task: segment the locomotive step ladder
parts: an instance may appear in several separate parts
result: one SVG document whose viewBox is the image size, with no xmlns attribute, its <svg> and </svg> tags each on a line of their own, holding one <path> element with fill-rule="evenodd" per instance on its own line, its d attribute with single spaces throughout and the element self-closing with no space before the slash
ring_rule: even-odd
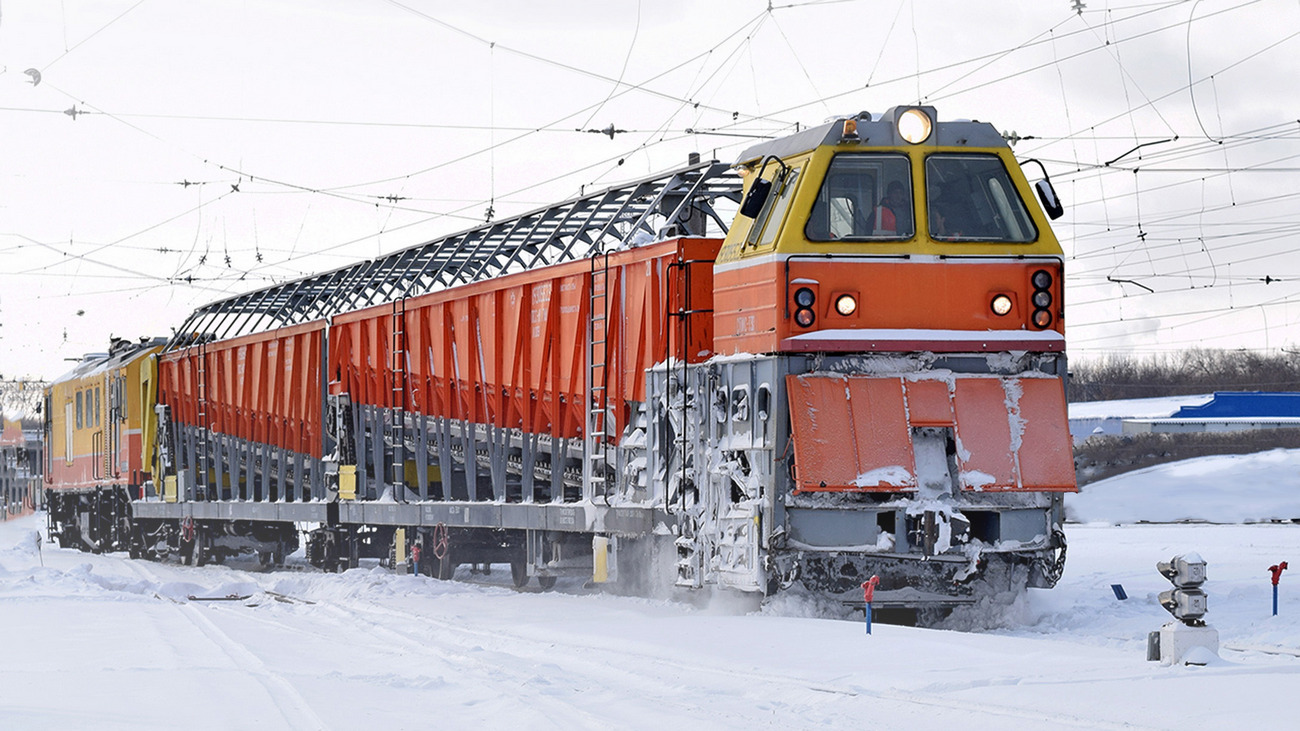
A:
<svg viewBox="0 0 1300 731">
<path fill-rule="evenodd" d="M 600 498 L 607 500 L 611 487 L 608 483 L 609 447 L 609 341 L 609 253 L 597 252 L 591 256 L 587 346 L 587 382 L 585 440 L 583 478 L 583 498 L 589 500 Z"/>
</svg>

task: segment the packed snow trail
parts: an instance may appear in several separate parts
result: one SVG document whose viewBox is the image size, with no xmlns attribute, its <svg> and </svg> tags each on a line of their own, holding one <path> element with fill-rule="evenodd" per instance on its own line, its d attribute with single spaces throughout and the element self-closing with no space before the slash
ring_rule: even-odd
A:
<svg viewBox="0 0 1300 731">
<path fill-rule="evenodd" d="M 1300 525 L 1070 525 L 1070 565 L 1056 590 L 1031 592 L 994 626 L 975 609 L 953 619 L 977 632 L 924 630 L 877 624 L 869 637 L 860 623 L 809 617 L 817 611 L 798 597 L 778 600 L 758 613 L 737 613 L 738 601 L 703 610 L 670 602 L 579 592 L 519 592 L 509 587 L 508 571 L 466 583 L 396 575 L 372 566 L 334 575 L 299 566 L 266 573 L 252 563 L 197 567 L 131 561 L 123 555 L 91 555 L 32 543 L 38 517 L 0 523 L 0 622 L 7 629 L 0 675 L 0 725 L 13 728 L 228 729 L 261 725 L 297 728 L 660 728 L 927 727 L 1158 729 L 1286 725 L 1277 698 L 1299 683 L 1300 596 L 1283 581 L 1280 617 L 1270 617 L 1268 567 L 1300 546 Z M 1153 564 L 1190 549 L 1209 560 L 1210 623 L 1221 630 L 1224 661 L 1202 669 L 1145 662 L 1145 635 L 1168 620 L 1154 597 L 1167 586 Z M 187 596 L 223 597 L 233 594 L 247 601 L 188 601 Z M 1121 603 L 1109 589 L 1123 583 L 1131 597 Z"/>
</svg>

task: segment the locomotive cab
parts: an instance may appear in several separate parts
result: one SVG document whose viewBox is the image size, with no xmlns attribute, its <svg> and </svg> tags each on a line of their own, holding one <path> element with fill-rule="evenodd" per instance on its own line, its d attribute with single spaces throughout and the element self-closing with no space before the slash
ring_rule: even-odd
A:
<svg viewBox="0 0 1300 731">
<path fill-rule="evenodd" d="M 737 166 L 747 182 L 747 199 L 721 250 L 717 264 L 715 313 L 718 353 L 726 354 L 818 349 L 819 331 L 928 330 L 940 341 L 950 332 L 1024 331 L 1026 340 L 1063 344 L 1062 252 L 1043 211 L 1033 204 L 1031 188 L 1005 142 L 991 125 L 977 122 L 936 122 L 931 107 L 898 107 L 879 117 L 842 119 L 787 138 L 757 145 L 743 153 Z M 1039 184 L 1056 200 L 1046 177 Z M 781 303 L 777 309 L 755 303 Z"/>
<path fill-rule="evenodd" d="M 980 575 L 988 565 L 1029 575 L 1029 585 L 1051 586 L 1059 575 L 1061 492 L 1076 490 L 1065 409 L 1062 250 L 1008 145 L 991 125 L 972 121 L 938 122 L 932 107 L 897 107 L 881 115 L 842 119 L 748 149 L 736 164 L 746 182 L 746 200 L 717 258 L 714 275 L 715 391 L 726 393 L 774 389 L 769 397 L 788 405 L 788 421 L 768 426 L 763 450 L 726 450 L 705 460 L 734 467 L 731 482 L 743 486 L 769 480 L 771 494 L 756 498 L 770 551 L 765 572 L 769 590 L 797 581 L 816 591 L 850 593 L 871 574 L 880 574 L 885 598 L 905 590 L 953 600 L 953 585 Z M 739 521 L 746 509 L 734 501 L 706 519 Z M 737 425 L 724 423 L 713 438 L 720 444 L 737 445 Z M 1058 208 L 1045 173 L 1040 188 Z"/>
</svg>

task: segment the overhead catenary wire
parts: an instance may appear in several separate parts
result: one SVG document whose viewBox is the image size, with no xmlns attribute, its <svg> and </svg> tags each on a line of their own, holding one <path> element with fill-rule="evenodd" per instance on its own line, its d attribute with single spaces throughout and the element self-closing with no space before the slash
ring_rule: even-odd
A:
<svg viewBox="0 0 1300 731">
<path fill-rule="evenodd" d="M 1229 173 L 1253 176 L 1276 175 L 1279 171 L 1291 169 L 1282 163 L 1276 163 L 1272 169 L 1254 159 L 1244 162 L 1235 158 L 1232 165 L 1202 166 L 1203 160 L 1193 160 L 1201 148 L 1185 145 L 1180 141 L 1177 150 L 1171 150 L 1168 156 L 1156 153 L 1156 148 L 1149 149 L 1138 166 L 1141 170 L 1135 174 L 1130 169 L 1107 170 L 1096 167 L 1098 163 L 1079 160 L 1079 153 L 1051 156 L 1063 164 L 1080 168 L 1081 172 L 1073 176 L 1063 175 L 1057 185 L 1083 183 L 1085 176 L 1095 177 L 1095 182 L 1089 182 L 1079 190 L 1089 192 L 1087 199 L 1071 200 L 1071 225 L 1078 232 L 1069 238 L 1076 251 L 1071 254 L 1071 261 L 1081 264 L 1072 270 L 1071 278 L 1087 283 L 1090 272 L 1083 270 L 1082 264 L 1118 247 L 1135 246 L 1130 242 L 1115 242 L 1115 233 L 1124 234 L 1123 227 L 1132 228 L 1135 222 L 1130 216 L 1129 210 L 1139 194 L 1147 201 L 1154 194 L 1166 191 L 1175 191 L 1190 184 L 1196 184 L 1204 191 L 1206 180 L 1213 181 Z M 597 180 L 620 169 L 618 162 L 631 155 L 651 148 L 661 136 L 667 141 L 681 140 L 685 136 L 676 125 L 666 123 L 657 130 L 647 125 L 623 125 L 644 138 L 631 145 L 624 145 L 602 159 L 603 168 L 598 165 L 587 165 L 575 171 L 556 171 L 552 174 L 537 177 L 546 179 L 532 187 L 512 186 L 515 193 L 506 193 L 499 197 L 503 200 L 513 199 L 517 206 L 520 196 L 566 178 L 577 180 L 578 176 L 598 170 Z M 1192 250 L 1186 234 L 1193 229 L 1174 220 L 1159 221 L 1169 209 L 1162 205 L 1160 210 L 1150 209 L 1141 220 L 1142 228 L 1146 234 L 1145 265 L 1153 265 L 1160 270 L 1160 281 L 1171 282 L 1167 264 L 1178 261 Z M 1114 13 L 1107 25 L 1113 32 L 1111 39 L 1114 44 L 1139 43 L 1151 35 L 1135 33 L 1130 25 L 1135 14 L 1142 13 L 1145 17 L 1158 18 L 1162 16 L 1150 14 L 1168 12 L 1171 17 L 1176 13 L 1182 16 L 1178 23 L 1154 23 L 1164 29 L 1178 29 L 1190 31 L 1190 22 L 1201 23 L 1211 14 L 1202 16 L 1199 10 L 1191 14 L 1196 16 L 1194 22 L 1185 11 L 1186 3 L 1146 3 L 1121 7 L 1113 6 L 1108 9 Z M 427 197 L 422 198 L 402 199 L 399 203 L 408 211 L 424 218 L 419 222 L 401 221 L 398 228 L 390 228 L 386 222 L 370 238 L 382 231 L 385 235 L 398 231 L 406 230 L 440 220 L 455 221 L 454 215 L 463 215 L 466 220 L 479 220 L 472 198 L 466 198 L 463 208 L 459 201 L 441 201 Z M 1248 246 L 1249 232 L 1261 237 L 1264 242 L 1284 241 L 1288 231 L 1285 223 L 1269 224 L 1219 235 L 1219 229 L 1230 224 L 1209 220 L 1197 221 L 1197 228 L 1204 231 L 1203 243 L 1217 254 L 1219 245 L 1231 244 L 1239 250 L 1230 254 L 1234 260 L 1243 259 L 1238 252 Z M 1015 47 L 1009 46 L 985 54 L 986 60 L 975 70 L 980 73 L 967 73 L 968 81 L 954 85 L 951 79 L 932 76 L 933 68 L 919 69 L 899 79 L 910 82 L 919 78 L 937 79 L 943 94 L 935 94 L 934 85 L 924 90 L 929 100 L 949 98 L 948 92 L 966 93 L 958 88 L 989 79 L 984 72 L 999 62 L 1022 60 L 1014 53 Z M 1065 135 L 1049 135 L 1035 134 L 1032 142 L 1020 144 L 1028 149 L 1049 149 L 1055 151 L 1061 149 L 1052 145 L 1069 144 L 1090 139 L 1105 144 L 1105 139 L 1112 136 L 1096 131 L 1105 129 L 1107 123 L 1103 121 L 1087 123 Z M 273 272 L 289 271 L 295 267 L 295 262 L 281 260 L 281 256 L 293 257 L 297 244 L 278 247 L 272 246 L 262 247 L 255 241 L 251 248 L 232 239 L 229 246 L 232 255 L 239 256 L 241 252 L 264 251 L 268 259 L 260 269 L 251 269 L 251 276 L 258 277 Z M 296 188 L 279 186 L 275 180 L 267 179 L 267 183 L 254 193 L 259 196 L 304 194 L 308 200 L 314 199 L 322 192 L 309 184 Z M 357 187 L 346 191 L 351 198 L 372 208 L 389 203 L 399 205 L 398 201 L 388 200 L 384 197 L 394 193 Z M 552 136 L 561 133 L 572 134 L 570 124 L 569 129 L 520 127 L 511 129 L 492 123 L 479 128 L 490 134 L 519 132 L 525 140 L 529 136 L 542 133 Z M 1179 209 L 1189 211 L 1192 219 L 1203 218 L 1213 212 L 1232 210 L 1233 204 L 1221 206 L 1217 196 L 1210 196 L 1201 204 Z M 334 247 L 334 242 L 327 243 L 331 248 L 327 251 L 315 251 L 323 244 L 313 241 L 310 245 L 312 256 L 345 259 L 350 257 L 347 243 Z M 814 87 L 811 95 L 815 100 L 805 100 L 802 105 L 790 109 L 809 109 L 815 106 L 825 109 L 834 99 L 822 94 Z M 1150 101 L 1136 96 L 1125 112 L 1131 116 L 1135 110 L 1151 104 L 1167 103 L 1161 93 L 1152 94 Z M 1230 149 L 1247 150 L 1243 135 L 1237 135 L 1239 142 L 1233 143 L 1230 128 L 1226 133 L 1216 138 L 1225 143 L 1219 147 L 1225 154 L 1231 145 L 1241 145 Z M 690 107 L 689 101 L 700 97 L 698 93 L 684 93 L 680 89 L 670 95 L 680 99 L 677 108 Z M 1202 271 L 1197 260 L 1178 268 L 1179 275 L 1188 274 L 1199 275 Z M 1067 51 L 1058 58 L 1061 65 L 1075 63 L 1086 56 Z M 1283 135 L 1262 134 L 1258 143 L 1261 147 L 1287 138 Z M 1237 210 L 1268 205 L 1254 202 L 1254 195 L 1235 202 L 1240 204 Z M 1119 182 L 1125 177 L 1142 179 L 1139 193 L 1130 184 L 1126 190 Z M 609 74 L 611 89 L 622 89 L 622 93 L 634 93 L 626 83 L 622 86 L 612 83 L 622 78 Z M 333 124 L 328 120 L 315 120 L 305 119 L 282 122 L 293 124 Z M 1156 135 L 1132 134 L 1121 137 L 1125 140 L 1147 141 Z M 1217 13 L 1228 13 L 1250 4 L 1242 3 L 1214 9 Z M 1216 74 L 1222 75 L 1225 69 L 1217 69 L 1215 73 L 1206 75 L 1198 83 L 1209 81 L 1213 87 Z M 1102 196 L 1091 195 L 1092 188 L 1104 183 L 1108 188 Z M 739 124 L 730 126 L 725 125 L 708 125 L 709 131 L 741 128 Z M 1037 69 L 1031 64 L 1019 63 L 1020 73 L 1032 73 Z M 1082 36 L 1072 33 L 1056 33 L 1055 41 Z M 970 59 L 963 59 L 959 68 L 970 71 L 974 68 Z M 232 166 L 229 171 L 232 176 L 244 174 L 243 166 Z M 243 186 L 243 196 L 259 187 L 246 182 Z M 1036 45 L 1054 40 L 1040 35 L 1033 37 Z M 698 134 L 704 131 L 701 124 L 693 124 L 687 128 Z M 494 155 L 503 148 L 494 144 L 489 147 L 487 154 Z M 711 64 L 709 70 L 716 75 L 722 68 L 722 64 Z M 792 4 L 768 9 L 758 15 L 769 15 L 771 10 L 797 6 Z M 123 242 L 120 246 L 128 247 L 148 236 Z M 1183 155 L 1191 164 L 1178 164 L 1176 155 Z M 1113 225 L 1097 222 L 1104 217 L 1108 219 L 1115 215 Z M 783 29 L 777 24 L 768 25 L 768 31 L 774 29 L 784 34 Z M 389 209 L 385 221 L 391 221 L 397 209 Z M 1243 275 L 1239 274 L 1220 281 L 1240 281 Z M 120 113 L 119 117 L 131 120 L 144 118 Z M 372 124 L 359 120 L 357 126 L 378 126 L 383 123 Z M 1252 46 L 1257 49 L 1270 41 L 1266 38 Z M 886 80 L 872 85 L 882 88 L 893 81 Z M 1237 62 L 1243 63 L 1268 49 L 1262 49 L 1252 56 Z M 262 181 L 257 175 L 242 175 L 247 179 Z M 89 250 L 80 245 L 73 253 L 84 253 Z M 799 3 L 798 6 L 824 5 L 829 3 Z M 1180 85 L 1180 89 L 1171 93 L 1177 94 L 1191 87 Z M 498 199 L 494 188 L 489 201 Z M 1076 307 L 1081 303 L 1072 297 L 1071 304 Z M 1251 255 L 1251 261 L 1263 261 L 1260 257 Z M 1288 40 L 1283 39 L 1272 44 L 1276 47 Z M 1273 154 L 1270 159 L 1277 161 L 1282 156 Z M 1053 179 L 1058 181 L 1058 173 L 1053 169 Z M 1081 320 L 1073 319 L 1071 325 L 1078 325 Z M 1189 84 L 1195 81 L 1189 72 L 1188 79 Z M 217 212 L 218 208 L 207 208 L 207 212 Z M 1078 30 L 1080 34 L 1089 32 L 1087 28 Z M 307 263 L 307 271 L 316 268 Z M 1074 106 L 1069 111 L 1074 112 L 1080 107 Z M 881 21 L 888 17 L 882 12 Z M 712 60 L 717 60 L 719 55 L 715 53 Z M 299 226 L 300 236 L 305 227 Z M 1138 133 L 1148 131 L 1139 127 Z M 1058 28 L 1067 20 L 1052 27 Z M 1097 161 L 1104 158 L 1100 155 L 1096 155 Z M 787 39 L 786 46 L 794 46 Z M 699 64 L 700 69 L 706 68 L 705 64 Z M 703 89 L 703 84 L 693 88 Z M 735 120 L 743 124 L 747 120 Z M 400 179 L 404 185 L 407 178 Z M 62 244 L 52 243 L 56 248 Z M 754 126 L 751 120 L 747 126 Z M 1067 121 L 1067 127 L 1074 125 Z M 1199 62 L 1197 68 L 1203 68 Z M 399 195 L 405 195 L 405 189 Z"/>
</svg>

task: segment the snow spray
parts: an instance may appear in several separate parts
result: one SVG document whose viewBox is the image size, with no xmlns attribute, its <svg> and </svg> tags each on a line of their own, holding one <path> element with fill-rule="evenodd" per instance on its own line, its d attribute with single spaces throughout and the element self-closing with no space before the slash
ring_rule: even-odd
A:
<svg viewBox="0 0 1300 731">
<path fill-rule="evenodd" d="M 1278 564 L 1269 567 L 1272 576 L 1271 576 L 1273 595 L 1272 612 L 1273 616 L 1278 616 L 1278 587 L 1281 573 L 1289 567 L 1286 561 L 1283 561 Z"/>
<path fill-rule="evenodd" d="M 873 575 L 869 581 L 862 583 L 862 588 L 864 592 L 864 612 L 866 635 L 872 634 L 872 603 L 874 591 L 880 580 L 877 575 Z"/>
</svg>

